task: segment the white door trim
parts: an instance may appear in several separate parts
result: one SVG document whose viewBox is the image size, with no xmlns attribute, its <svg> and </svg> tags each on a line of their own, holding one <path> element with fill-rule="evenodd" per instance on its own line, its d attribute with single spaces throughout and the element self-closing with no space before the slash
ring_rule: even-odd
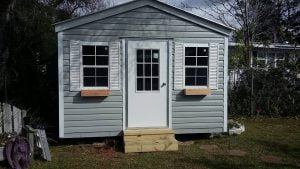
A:
<svg viewBox="0 0 300 169">
<path fill-rule="evenodd" d="M 122 76 L 123 74 L 122 80 L 123 86 L 122 84 L 123 94 L 123 131 L 127 129 L 128 129 L 128 77 L 128 70 L 127 66 L 128 62 L 128 45 L 129 41 L 144 41 L 163 42 L 167 42 L 167 58 L 168 56 L 167 63 L 167 92 L 167 128 L 172 128 L 172 98 L 173 92 L 172 94 L 173 89 L 172 84 L 172 78 L 171 74 L 173 71 L 173 63 L 172 54 L 173 44 L 173 40 L 169 39 L 155 39 L 135 38 L 123 38 L 122 41 L 123 52 L 122 56 L 122 72 L 123 70 Z"/>
</svg>

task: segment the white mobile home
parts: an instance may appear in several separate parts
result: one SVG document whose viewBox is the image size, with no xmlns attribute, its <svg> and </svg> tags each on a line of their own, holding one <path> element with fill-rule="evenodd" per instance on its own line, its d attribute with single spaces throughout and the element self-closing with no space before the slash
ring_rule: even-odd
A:
<svg viewBox="0 0 300 169">
<path fill-rule="evenodd" d="M 158 130 L 178 134 L 201 133 L 218 133 L 227 131 L 227 78 L 228 56 L 228 37 L 232 29 L 228 27 L 189 13 L 155 0 L 136 0 L 85 16 L 57 23 L 55 27 L 58 37 L 59 89 L 59 136 L 62 138 L 105 137 L 129 135 L 134 135 L 135 131 L 140 133 L 159 133 Z"/>
</svg>

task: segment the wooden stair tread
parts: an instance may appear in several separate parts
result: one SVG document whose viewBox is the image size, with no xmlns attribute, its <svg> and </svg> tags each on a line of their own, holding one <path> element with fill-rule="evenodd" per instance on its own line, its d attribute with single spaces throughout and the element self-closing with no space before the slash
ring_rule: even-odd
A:
<svg viewBox="0 0 300 169">
<path fill-rule="evenodd" d="M 178 149 L 178 143 L 176 139 L 175 138 L 175 132 L 171 129 L 135 129 L 137 130 L 132 129 L 130 130 L 125 130 L 124 133 L 124 147 L 125 153 L 134 152 L 143 152 L 164 151 L 177 151 Z"/>
<path fill-rule="evenodd" d="M 152 135 L 167 134 L 175 134 L 174 130 L 170 129 L 132 129 L 128 130 L 125 130 L 124 132 L 124 136 L 137 135 Z"/>
</svg>

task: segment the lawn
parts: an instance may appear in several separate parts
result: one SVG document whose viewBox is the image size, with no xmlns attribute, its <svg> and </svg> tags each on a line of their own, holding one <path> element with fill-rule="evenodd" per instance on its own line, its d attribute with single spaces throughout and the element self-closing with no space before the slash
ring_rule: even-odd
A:
<svg viewBox="0 0 300 169">
<path fill-rule="evenodd" d="M 111 150 L 96 149 L 92 144 L 80 144 L 60 145 L 52 146 L 51 149 L 53 161 L 47 162 L 36 160 L 32 163 L 30 168 L 35 169 L 65 169 L 63 168 L 76 169 L 111 168 L 118 169 L 134 168 L 138 169 L 147 168 L 164 169 L 169 168 L 176 169 L 211 168 L 219 168 L 242 169 L 247 168 L 251 169 L 256 168 L 300 168 L 300 120 L 290 119 L 239 119 L 246 127 L 246 132 L 239 136 L 226 136 L 211 138 L 205 137 L 199 135 L 195 136 L 190 136 L 180 137 L 190 140 L 194 140 L 194 144 L 190 141 L 183 145 L 179 145 L 179 152 L 132 153 L 134 154 L 125 154 Z"/>
</svg>

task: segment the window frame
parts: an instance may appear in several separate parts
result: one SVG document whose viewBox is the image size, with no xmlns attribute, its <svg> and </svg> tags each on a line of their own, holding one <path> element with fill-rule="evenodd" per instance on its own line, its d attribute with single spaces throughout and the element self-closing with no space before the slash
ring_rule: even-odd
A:
<svg viewBox="0 0 300 169">
<path fill-rule="evenodd" d="M 274 62 L 274 67 L 277 68 L 281 66 L 277 64 L 279 64 L 278 60 L 279 61 L 283 61 L 284 64 L 285 61 L 287 57 L 288 59 L 288 53 L 286 52 L 276 52 Z M 280 54 L 282 57 L 283 58 L 279 58 Z"/>
<path fill-rule="evenodd" d="M 183 83 L 184 89 L 208 89 L 209 87 L 209 80 L 210 58 L 210 47 L 208 43 L 186 43 L 182 46 L 184 47 L 183 56 L 183 61 L 182 59 L 183 65 Z M 207 85 L 199 86 L 188 86 L 185 84 L 186 78 L 186 68 L 192 68 L 193 66 L 186 66 L 185 64 L 186 52 L 185 48 L 187 47 L 205 47 L 209 49 L 208 54 L 207 59 L 208 57 L 208 62 L 207 66 L 194 66 L 195 69 L 196 68 L 207 68 Z"/>
<path fill-rule="evenodd" d="M 109 90 L 110 88 L 110 49 L 109 42 L 82 42 L 80 48 L 80 84 L 81 90 Z M 83 65 L 83 46 L 108 46 L 108 65 Z M 107 87 L 96 87 L 98 86 L 92 87 L 85 87 L 84 84 L 84 76 L 83 69 L 87 67 L 94 68 L 107 68 L 108 70 L 108 74 L 107 79 L 108 77 L 108 83 Z"/>
</svg>

